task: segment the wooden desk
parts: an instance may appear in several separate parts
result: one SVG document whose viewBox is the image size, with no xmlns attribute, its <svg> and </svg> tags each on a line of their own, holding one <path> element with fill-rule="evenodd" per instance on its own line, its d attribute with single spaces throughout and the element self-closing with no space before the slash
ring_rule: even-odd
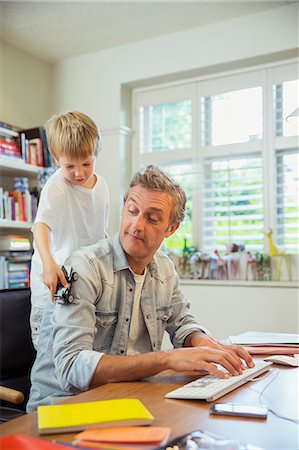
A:
<svg viewBox="0 0 299 450">
<path fill-rule="evenodd" d="M 148 408 L 155 417 L 154 425 L 161 426 L 168 426 L 172 427 L 171 439 L 187 432 L 198 429 L 209 431 L 225 436 L 230 437 L 270 450 L 299 449 L 298 434 L 299 428 L 297 424 L 277 418 L 269 411 L 267 420 L 214 416 L 210 416 L 208 411 L 210 403 L 199 401 L 165 399 L 164 394 L 175 388 L 196 378 L 193 373 L 184 375 L 169 371 L 165 371 L 158 375 L 138 382 L 111 383 L 67 399 L 67 403 L 118 398 L 139 398 Z M 278 413 L 285 416 L 298 419 L 298 368 L 293 368 L 273 365 L 272 374 L 258 381 L 246 384 L 218 400 L 222 402 L 226 401 L 258 403 L 259 393 L 274 376 L 274 372 L 279 374 L 267 388 L 263 397 L 264 402 Z M 0 436 L 17 433 L 38 437 L 36 412 L 0 425 Z M 68 442 L 72 441 L 73 433 L 43 436 L 43 438 L 49 440 L 56 439 Z"/>
</svg>

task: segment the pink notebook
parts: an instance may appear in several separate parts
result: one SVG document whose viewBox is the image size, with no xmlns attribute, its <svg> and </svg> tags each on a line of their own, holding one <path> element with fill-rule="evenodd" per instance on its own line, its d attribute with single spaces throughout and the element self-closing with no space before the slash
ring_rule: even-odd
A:
<svg viewBox="0 0 299 450">
<path fill-rule="evenodd" d="M 265 345 L 261 346 L 242 346 L 251 354 L 259 354 L 266 355 L 264 354 L 273 355 L 279 355 L 277 354 L 288 355 L 299 354 L 299 347 L 297 346 L 268 346 Z"/>
</svg>

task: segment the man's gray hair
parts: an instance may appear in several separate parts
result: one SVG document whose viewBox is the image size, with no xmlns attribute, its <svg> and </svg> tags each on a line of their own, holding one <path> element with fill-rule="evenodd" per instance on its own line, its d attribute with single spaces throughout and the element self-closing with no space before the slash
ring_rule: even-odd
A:
<svg viewBox="0 0 299 450">
<path fill-rule="evenodd" d="M 132 180 L 130 183 L 130 189 L 135 186 L 139 185 L 147 189 L 165 192 L 171 196 L 173 200 L 173 204 L 171 216 L 171 225 L 177 224 L 182 222 L 185 214 L 186 196 L 185 192 L 181 186 L 177 183 L 169 176 L 158 167 L 154 165 L 149 165 L 144 172 L 139 171 L 134 175 Z M 124 196 L 124 204 L 128 197 L 129 189 Z"/>
</svg>

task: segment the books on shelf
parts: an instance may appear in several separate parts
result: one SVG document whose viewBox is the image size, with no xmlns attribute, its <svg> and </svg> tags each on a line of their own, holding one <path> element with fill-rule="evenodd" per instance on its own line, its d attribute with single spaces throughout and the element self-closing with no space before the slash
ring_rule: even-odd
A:
<svg viewBox="0 0 299 450">
<path fill-rule="evenodd" d="M 87 429 L 94 429 L 104 427 L 116 427 L 128 425 L 149 425 L 153 423 L 154 417 L 139 399 L 124 398 L 123 399 L 107 400 L 81 403 L 65 404 L 60 404 L 41 406 L 37 407 L 38 425 L 39 434 L 46 434 L 81 431 Z"/>
<path fill-rule="evenodd" d="M 54 166 L 54 162 L 52 156 L 49 151 L 47 138 L 46 131 L 42 126 L 33 128 L 21 130 L 20 135 L 21 147 L 22 153 L 22 157 L 25 162 L 36 165 L 46 167 L 50 167 Z"/>
<path fill-rule="evenodd" d="M 21 178 L 15 178 L 15 190 L 11 191 L 4 190 L 3 187 L 0 187 L 0 218 L 3 219 L 19 221 L 25 222 L 32 223 L 36 215 L 38 199 L 37 192 L 35 189 L 29 189 L 29 182 L 27 177 L 23 177 Z"/>
<path fill-rule="evenodd" d="M 6 235 L 0 236 L 0 252 L 1 250 L 8 251 L 28 251 L 32 249 L 31 244 L 29 238 L 28 238 L 24 236 L 14 235 L 8 234 L 10 235 Z"/>
<path fill-rule="evenodd" d="M 21 158 L 22 155 L 21 152 L 19 134 L 19 129 L 9 124 L 0 121 L 0 154 L 18 158 Z"/>
<path fill-rule="evenodd" d="M 46 132 L 42 126 L 26 129 L 22 129 L 11 125 L 4 122 L 0 122 L 0 154 L 15 158 L 22 159 L 25 163 L 41 167 L 50 167 L 54 166 L 54 161 L 49 151 Z"/>
<path fill-rule="evenodd" d="M 4 236 L 0 236 L 0 267 L 1 271 L 0 280 L 0 289 L 29 287 L 30 283 L 30 270 L 32 251 L 30 240 L 23 236 L 8 235 Z"/>
</svg>

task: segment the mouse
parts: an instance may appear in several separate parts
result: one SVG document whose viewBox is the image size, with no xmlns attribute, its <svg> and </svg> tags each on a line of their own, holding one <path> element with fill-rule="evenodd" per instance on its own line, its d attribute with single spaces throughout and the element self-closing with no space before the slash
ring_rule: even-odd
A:
<svg viewBox="0 0 299 450">
<path fill-rule="evenodd" d="M 264 361 L 269 361 L 279 364 L 297 367 L 299 366 L 299 360 L 298 355 L 291 356 L 281 355 L 273 355 L 264 358 Z"/>
</svg>

